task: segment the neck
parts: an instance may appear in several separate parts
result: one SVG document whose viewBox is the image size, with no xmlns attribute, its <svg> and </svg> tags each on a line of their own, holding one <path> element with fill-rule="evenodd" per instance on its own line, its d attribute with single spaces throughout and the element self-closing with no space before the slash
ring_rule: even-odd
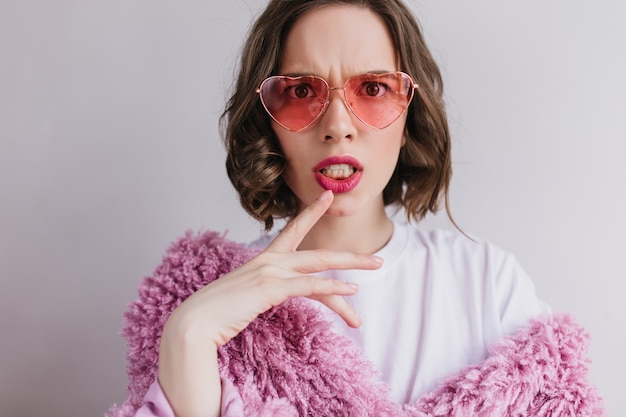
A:
<svg viewBox="0 0 626 417">
<path fill-rule="evenodd" d="M 381 206 L 370 210 L 365 210 L 346 216 L 338 216 L 324 215 L 308 233 L 299 246 L 299 250 L 323 249 L 335 251 L 348 251 L 361 254 L 373 254 L 386 245 L 393 233 L 393 224 L 387 215 L 381 202 Z"/>
</svg>

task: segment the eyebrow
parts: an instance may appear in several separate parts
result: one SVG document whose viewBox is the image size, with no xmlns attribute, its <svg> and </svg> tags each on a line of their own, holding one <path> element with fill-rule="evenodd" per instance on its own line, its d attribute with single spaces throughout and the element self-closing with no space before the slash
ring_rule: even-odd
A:
<svg viewBox="0 0 626 417">
<path fill-rule="evenodd" d="M 316 76 L 321 78 L 325 78 L 315 73 L 301 72 L 288 72 L 290 73 L 279 74 L 279 75 L 291 77 L 295 77 Z M 371 70 L 354 74 L 350 77 L 363 74 L 382 74 L 399 71 L 400 70 L 394 70 L 381 69 L 377 70 Z"/>
</svg>

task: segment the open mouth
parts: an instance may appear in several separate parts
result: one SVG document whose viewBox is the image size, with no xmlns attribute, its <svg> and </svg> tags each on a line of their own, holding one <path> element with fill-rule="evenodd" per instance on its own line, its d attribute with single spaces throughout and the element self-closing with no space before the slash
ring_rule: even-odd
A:
<svg viewBox="0 0 626 417">
<path fill-rule="evenodd" d="M 316 179 L 319 185 L 324 189 L 331 190 L 335 193 L 343 193 L 351 191 L 358 185 L 361 180 L 363 172 L 363 168 L 357 159 L 347 154 L 342 156 L 330 156 L 319 163 L 314 169 Z"/>
<path fill-rule="evenodd" d="M 341 180 L 346 179 L 352 176 L 357 170 L 357 168 L 351 165 L 342 163 L 340 164 L 333 164 L 323 168 L 318 171 L 323 175 L 328 178 L 335 180 Z"/>
</svg>

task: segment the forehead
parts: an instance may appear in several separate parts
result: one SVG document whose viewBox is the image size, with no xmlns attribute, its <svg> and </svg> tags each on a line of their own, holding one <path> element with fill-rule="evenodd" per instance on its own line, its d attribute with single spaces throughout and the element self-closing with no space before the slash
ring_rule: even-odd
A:
<svg viewBox="0 0 626 417">
<path fill-rule="evenodd" d="M 383 19 L 378 15 L 366 8 L 344 5 L 333 5 L 319 8 L 309 12 L 298 19 L 287 36 L 284 46 L 280 70 L 281 74 L 292 73 L 302 73 L 313 74 L 331 78 L 345 78 L 358 73 L 373 71 L 392 71 L 398 69 L 397 56 L 392 38 Z"/>
</svg>

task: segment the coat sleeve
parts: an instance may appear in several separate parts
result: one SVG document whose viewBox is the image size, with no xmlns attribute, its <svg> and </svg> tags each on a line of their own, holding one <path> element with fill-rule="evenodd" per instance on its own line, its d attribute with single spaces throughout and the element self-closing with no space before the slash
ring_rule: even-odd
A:
<svg viewBox="0 0 626 417">
<path fill-rule="evenodd" d="M 445 379 L 436 390 L 423 396 L 415 403 L 404 407 L 411 417 L 453 416 L 464 417 L 526 416 L 533 417 L 606 417 L 603 400 L 599 392 L 588 380 L 588 360 L 586 356 L 589 334 L 568 315 L 556 315 L 537 320 L 531 320 L 530 324 L 513 335 L 502 339 L 492 346 L 484 362 L 470 366 Z"/>
</svg>

